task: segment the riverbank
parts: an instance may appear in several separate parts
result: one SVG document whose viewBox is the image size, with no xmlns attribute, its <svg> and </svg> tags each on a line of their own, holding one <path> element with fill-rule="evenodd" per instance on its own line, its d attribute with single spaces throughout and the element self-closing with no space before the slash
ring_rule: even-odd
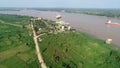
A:
<svg viewBox="0 0 120 68">
<path fill-rule="evenodd" d="M 120 66 L 120 61 L 119 63 L 120 57 L 120 51 L 112 46 L 112 45 L 105 44 L 103 40 L 99 40 L 92 37 L 83 33 L 78 32 L 71 28 L 70 29 L 68 24 L 67 26 L 64 21 L 64 23 L 58 22 L 60 23 L 57 23 L 54 21 L 41 18 L 32 18 L 22 16 L 14 15 L 0 15 L 1 19 L 0 24 L 1 32 L 0 30 L 1 35 L 0 38 L 2 42 L 0 42 L 0 66 L 2 68 L 12 68 L 16 67 L 21 68 L 21 67 L 30 68 L 38 68 L 39 64 L 35 51 L 35 46 L 34 46 L 36 43 L 38 49 L 40 48 L 40 51 L 44 60 L 40 59 L 40 64 L 42 64 L 45 62 L 47 67 L 50 68 L 89 68 L 87 67 L 94 68 L 98 68 L 96 67 L 103 68 L 107 67 L 110 68 L 119 68 Z M 31 21 L 35 22 L 33 23 L 35 31 L 33 29 L 33 34 L 30 26 L 30 21 Z M 32 35 L 35 40 L 35 44 L 33 42 L 34 42 L 32 39 Z M 37 49 L 37 53 L 39 53 L 39 52 Z M 8 22 L 7 23 L 7 24 L 4 23 Z M 23 27 L 18 27 L 21 26 Z M 63 27 L 64 25 L 64 29 Z M 36 30 L 36 34 L 35 33 Z"/>
<path fill-rule="evenodd" d="M 119 36 L 120 32 L 119 27 L 109 27 L 105 25 L 105 22 L 110 19 L 111 20 L 115 22 L 120 22 L 120 20 L 111 18 L 103 17 L 89 15 L 81 14 L 68 13 L 62 12 L 58 12 L 52 11 L 54 12 L 48 11 L 44 11 L 28 10 L 23 10 L 19 11 L 0 11 L 0 13 L 7 14 L 11 14 L 24 15 L 28 16 L 41 17 L 51 20 L 55 20 L 56 22 L 55 16 L 59 14 L 62 15 L 62 19 L 60 19 L 66 22 L 69 22 L 72 27 L 79 31 L 88 33 L 89 34 L 96 37 L 97 38 L 104 40 L 109 39 L 107 38 L 112 38 L 113 40 L 113 42 L 112 43 L 116 45 L 116 47 L 120 48 L 120 44 L 119 39 L 120 41 L 120 34 Z"/>
<path fill-rule="evenodd" d="M 106 44 L 103 40 L 99 40 L 92 37 L 84 33 L 78 32 L 71 28 L 72 29 L 68 29 L 69 25 L 68 26 L 62 23 L 57 23 L 54 21 L 52 21 L 40 18 L 34 18 L 34 23 L 32 24 L 36 27 L 34 27 L 38 36 L 38 39 L 40 50 L 42 54 L 44 60 L 47 66 L 47 67 L 54 68 L 82 68 L 82 67 L 86 68 L 91 67 L 89 68 L 94 68 L 98 67 L 103 68 L 107 67 L 111 68 L 116 67 L 114 68 L 119 68 L 119 64 L 120 64 L 118 61 L 119 60 L 118 58 L 116 59 L 115 57 L 119 57 L 120 53 L 120 51 L 115 48 L 111 45 Z M 60 28 L 64 26 L 66 28 Z M 111 60 L 112 59 L 114 60 Z"/>
</svg>

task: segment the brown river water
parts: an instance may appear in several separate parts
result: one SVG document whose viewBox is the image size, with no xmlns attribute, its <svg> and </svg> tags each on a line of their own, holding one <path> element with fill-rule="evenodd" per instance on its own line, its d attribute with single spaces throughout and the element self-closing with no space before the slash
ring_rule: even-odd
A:
<svg viewBox="0 0 120 68">
<path fill-rule="evenodd" d="M 113 39 L 112 44 L 118 48 L 120 48 L 120 27 L 112 26 L 106 26 L 105 23 L 107 20 L 110 20 L 114 22 L 120 23 L 120 20 L 119 19 L 115 19 L 101 16 L 97 16 L 82 14 L 68 13 L 62 12 L 48 11 L 44 11 L 28 10 L 23 10 L 19 11 L 0 11 L 0 14 L 11 14 L 24 15 L 28 16 L 41 17 L 52 20 L 53 20 L 57 21 L 56 20 L 55 16 L 59 14 L 62 15 L 62 19 L 60 19 L 66 22 L 70 23 L 70 25 L 78 31 L 86 33 L 95 37 L 99 39 L 105 40 L 109 38 Z"/>
</svg>

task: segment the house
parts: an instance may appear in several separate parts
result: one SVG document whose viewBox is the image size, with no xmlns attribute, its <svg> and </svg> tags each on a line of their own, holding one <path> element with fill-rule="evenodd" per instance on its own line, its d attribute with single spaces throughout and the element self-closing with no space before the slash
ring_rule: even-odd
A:
<svg viewBox="0 0 120 68">
<path fill-rule="evenodd" d="M 42 20 L 43 18 L 42 17 L 38 17 L 37 20 Z"/>
</svg>

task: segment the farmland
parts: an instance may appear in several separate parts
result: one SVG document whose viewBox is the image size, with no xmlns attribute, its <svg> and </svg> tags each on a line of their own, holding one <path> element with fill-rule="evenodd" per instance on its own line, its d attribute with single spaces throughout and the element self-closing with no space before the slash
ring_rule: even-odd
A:
<svg viewBox="0 0 120 68">
<path fill-rule="evenodd" d="M 0 15 L 0 68 L 38 68 L 37 57 L 36 57 L 34 45 L 32 37 L 31 36 L 30 37 L 28 33 L 29 29 L 28 29 L 24 27 L 23 28 L 23 24 L 25 26 L 29 23 L 27 23 L 29 19 L 29 17 L 20 16 L 14 15 Z"/>
</svg>

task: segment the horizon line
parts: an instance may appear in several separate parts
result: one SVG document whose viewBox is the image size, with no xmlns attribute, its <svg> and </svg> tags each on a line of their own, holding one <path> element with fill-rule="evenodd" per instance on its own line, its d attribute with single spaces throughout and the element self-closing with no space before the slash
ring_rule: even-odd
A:
<svg viewBox="0 0 120 68">
<path fill-rule="evenodd" d="M 79 8 L 77 7 L 78 8 L 73 7 L 75 8 L 71 7 L 73 8 L 67 7 L 0 7 L 1 10 L 1 8 L 4 9 L 14 8 L 21 9 L 120 9 L 120 8 Z"/>
</svg>

